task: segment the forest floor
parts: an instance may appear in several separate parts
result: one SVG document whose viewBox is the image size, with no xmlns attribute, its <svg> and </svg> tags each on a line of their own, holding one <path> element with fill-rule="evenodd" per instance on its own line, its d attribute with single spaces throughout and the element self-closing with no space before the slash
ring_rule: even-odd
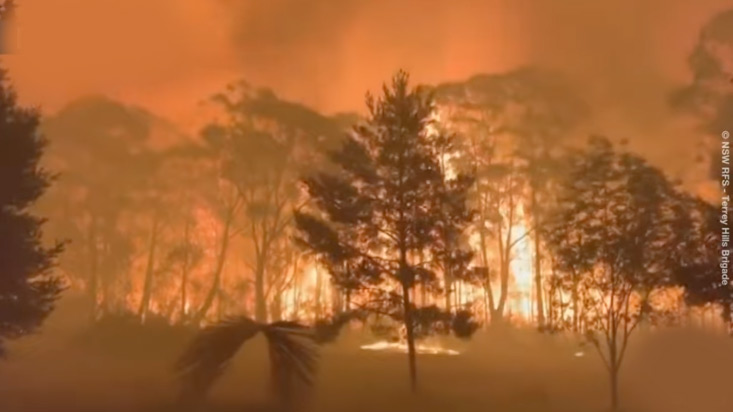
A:
<svg viewBox="0 0 733 412">
<path fill-rule="evenodd" d="M 422 355 L 418 357 L 418 394 L 409 391 L 407 360 L 405 354 L 362 351 L 358 346 L 370 339 L 355 332 L 346 334 L 337 344 L 323 348 L 316 383 L 308 398 L 302 401 L 306 410 L 317 412 L 470 412 L 477 411 L 516 412 L 600 412 L 608 410 L 608 382 L 602 362 L 592 348 L 581 348 L 571 338 L 543 335 L 531 330 L 514 329 L 500 332 L 481 332 L 469 342 L 450 341 L 445 344 L 462 352 L 456 356 Z M 171 407 L 176 394 L 176 383 L 170 367 L 185 341 L 180 340 L 142 345 L 120 340 L 114 349 L 91 348 L 80 343 L 64 325 L 51 322 L 41 335 L 26 339 L 14 346 L 10 358 L 0 364 L 0 412 L 156 412 L 181 411 Z M 731 340 L 698 332 L 677 330 L 637 336 L 637 344 L 631 348 L 621 376 L 621 401 L 625 412 L 730 412 L 733 400 L 728 396 L 733 365 L 733 344 Z M 247 411 L 265 411 L 268 397 L 268 366 L 264 341 L 255 339 L 244 348 L 210 394 L 212 412 Z"/>
</svg>

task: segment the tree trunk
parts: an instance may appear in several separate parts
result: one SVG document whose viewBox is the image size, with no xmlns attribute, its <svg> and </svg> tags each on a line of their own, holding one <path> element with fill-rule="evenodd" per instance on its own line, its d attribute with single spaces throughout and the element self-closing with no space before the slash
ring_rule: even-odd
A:
<svg viewBox="0 0 733 412">
<path fill-rule="evenodd" d="M 412 392 L 417 392 L 416 354 L 412 315 L 412 306 L 410 301 L 409 288 L 405 285 L 403 285 L 403 306 L 407 339 L 409 372 L 410 378 L 410 385 Z"/>
<path fill-rule="evenodd" d="M 575 274 L 573 274 L 572 306 L 573 308 L 573 329 L 576 333 L 580 331 L 580 327 L 579 323 L 580 315 L 579 310 L 580 312 L 579 299 L 579 283 Z"/>
<path fill-rule="evenodd" d="M 332 310 L 334 315 L 340 315 L 343 311 L 343 292 L 333 284 L 332 280 L 329 284 L 331 292 L 332 300 L 331 305 L 332 303 Z"/>
<path fill-rule="evenodd" d="M 149 310 L 149 306 L 152 295 L 153 280 L 155 265 L 155 253 L 157 245 L 157 241 L 159 228 L 159 222 L 156 215 L 153 219 L 151 238 L 150 242 L 145 276 L 143 288 L 143 292 L 139 309 L 137 314 L 144 323 Z"/>
<path fill-rule="evenodd" d="M 503 324 L 504 320 L 504 313 L 508 292 L 510 266 L 511 252 L 511 225 L 506 237 L 506 243 L 505 243 L 503 230 L 499 227 L 498 234 L 498 242 L 500 257 L 500 291 L 499 300 L 496 307 L 492 312 L 492 324 Z M 510 224 L 514 220 L 510 219 Z"/>
<path fill-rule="evenodd" d="M 610 386 L 611 406 L 611 410 L 617 411 L 619 406 L 618 381 L 618 365 L 616 365 L 616 362 L 612 362 L 610 373 Z"/>
<path fill-rule="evenodd" d="M 453 284 L 452 280 L 450 279 L 450 275 L 446 272 L 444 275 L 445 290 L 444 292 L 445 306 L 445 310 L 452 313 L 452 307 L 453 307 L 451 299 Z"/>
<path fill-rule="evenodd" d="M 539 221 L 539 216 L 535 189 L 531 187 L 530 194 L 531 208 L 533 216 L 533 222 L 535 226 L 534 230 L 535 274 L 535 282 L 537 319 L 538 327 L 543 328 L 545 323 L 542 280 L 541 271 L 540 233 L 538 219 Z"/>
<path fill-rule="evenodd" d="M 267 322 L 267 313 L 266 300 L 264 288 L 265 264 L 265 260 L 263 256 L 258 256 L 257 260 L 257 264 L 255 272 L 255 319 L 259 322 Z"/>
<path fill-rule="evenodd" d="M 548 309 L 547 310 L 548 314 L 547 321 L 547 325 L 550 330 L 553 330 L 555 322 L 557 318 L 556 309 L 557 302 L 556 301 L 556 295 L 557 293 L 554 278 L 554 273 L 553 273 L 548 293 L 547 305 Z"/>
<path fill-rule="evenodd" d="M 233 207 L 228 212 L 225 222 L 223 233 L 222 232 L 221 244 L 213 277 L 212 285 L 201 307 L 194 317 L 194 324 L 200 323 L 209 311 L 218 293 L 220 286 L 221 274 L 222 274 L 228 248 L 230 237 L 230 233 L 233 217 Z"/>
<path fill-rule="evenodd" d="M 500 292 L 499 301 L 494 311 L 492 311 L 492 324 L 495 323 L 499 325 L 504 324 L 504 311 L 508 294 L 509 272 L 510 270 L 508 258 L 502 257 L 502 261 L 500 265 Z"/>
<path fill-rule="evenodd" d="M 489 267 L 486 239 L 486 235 L 483 229 L 480 229 L 479 231 L 482 263 L 485 271 L 484 288 L 486 296 L 487 304 L 485 312 L 487 319 L 487 325 L 490 318 L 493 323 L 494 317 L 495 305 L 491 281 L 491 271 Z"/>
<path fill-rule="evenodd" d="M 89 249 L 90 265 L 88 291 L 90 302 L 90 320 L 93 322 L 97 320 L 97 306 L 98 284 L 98 258 L 97 225 L 96 218 L 92 216 L 89 229 Z"/>
<path fill-rule="evenodd" d="M 184 323 L 188 315 L 187 300 L 188 299 L 187 292 L 187 287 L 189 272 L 187 267 L 184 267 L 182 272 L 181 287 L 181 294 L 180 311 L 181 321 Z"/>
<path fill-rule="evenodd" d="M 534 241 L 535 245 L 535 285 L 536 299 L 537 321 L 539 328 L 543 328 L 545 324 L 542 278 L 541 273 L 541 265 L 540 244 L 539 237 L 535 230 L 535 237 Z"/>
<path fill-rule="evenodd" d="M 317 320 L 321 319 L 323 314 L 322 311 L 322 275 L 320 270 L 316 266 L 315 270 L 316 280 L 315 288 L 314 305 L 314 315 Z"/>
<path fill-rule="evenodd" d="M 181 292 L 180 309 L 181 323 L 185 322 L 187 315 L 187 286 L 190 268 L 190 227 L 190 219 L 187 219 L 185 226 L 184 235 L 185 248 L 184 259 L 182 264 L 181 281 Z"/>
<path fill-rule="evenodd" d="M 282 299 L 280 293 L 275 293 L 272 298 L 270 312 L 271 317 L 273 322 L 282 320 Z M 297 318 L 297 313 L 296 316 Z"/>
</svg>

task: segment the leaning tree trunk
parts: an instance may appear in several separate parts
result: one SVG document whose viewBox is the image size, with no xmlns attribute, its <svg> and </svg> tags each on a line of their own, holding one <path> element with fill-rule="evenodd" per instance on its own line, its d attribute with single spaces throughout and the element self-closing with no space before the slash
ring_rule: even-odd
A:
<svg viewBox="0 0 733 412">
<path fill-rule="evenodd" d="M 200 323 L 205 317 L 211 308 L 218 294 L 220 286 L 221 278 L 229 244 L 231 227 L 233 219 L 233 208 L 231 208 L 227 215 L 221 240 L 221 244 L 213 277 L 212 285 L 208 292 L 202 305 L 194 317 L 194 324 Z"/>
<path fill-rule="evenodd" d="M 508 295 L 508 289 L 510 273 L 510 267 L 512 246 L 512 225 L 514 221 L 513 216 L 513 202 L 510 205 L 510 214 L 508 220 L 508 227 L 505 234 L 501 227 L 499 227 L 498 234 L 498 243 L 500 259 L 500 291 L 499 300 L 494 310 L 492 310 L 492 324 L 501 325 L 504 323 L 504 312 Z"/>
<path fill-rule="evenodd" d="M 139 309 L 138 314 L 142 322 L 144 322 L 148 314 L 150 302 L 152 294 L 153 281 L 155 264 L 155 253 L 157 245 L 157 241 L 159 228 L 159 220 L 154 216 L 150 244 L 148 254 L 146 270 L 143 288 L 143 292 Z"/>
<path fill-rule="evenodd" d="M 509 276 L 510 268 L 508 256 L 502 256 L 500 264 L 500 291 L 499 300 L 496 306 L 492 311 L 492 324 L 501 325 L 504 323 L 504 313 L 508 292 Z"/>
</svg>

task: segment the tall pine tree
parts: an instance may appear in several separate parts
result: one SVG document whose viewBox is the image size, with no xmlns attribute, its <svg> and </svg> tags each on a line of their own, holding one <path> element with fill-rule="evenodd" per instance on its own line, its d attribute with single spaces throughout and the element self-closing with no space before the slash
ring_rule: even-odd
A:
<svg viewBox="0 0 733 412">
<path fill-rule="evenodd" d="M 52 179 L 51 175 L 38 165 L 47 141 L 38 133 L 39 115 L 37 111 L 19 106 L 14 92 L 7 82 L 4 72 L 0 71 L 0 353 L 4 352 L 4 342 L 23 336 L 36 330 L 52 309 L 61 288 L 60 282 L 50 272 L 62 247 L 60 243 L 50 248 L 44 246 L 41 239 L 44 220 L 32 214 L 29 209 L 43 193 Z"/>
<path fill-rule="evenodd" d="M 465 205 L 466 192 L 470 186 L 470 178 L 460 175 L 449 179 L 440 162 L 442 141 L 431 126 L 434 107 L 432 97 L 419 88 L 410 88 L 406 72 L 399 72 L 379 98 L 367 97 L 369 115 L 365 124 L 355 128 L 340 150 L 333 152 L 331 158 L 338 170 L 318 173 L 304 179 L 316 210 L 311 213 L 296 213 L 296 222 L 302 236 L 301 241 L 327 265 L 334 280 L 352 299 L 351 309 L 388 317 L 404 326 L 408 351 L 411 388 L 417 388 L 415 339 L 430 332 L 452 330 L 460 335 L 468 335 L 475 329 L 467 313 L 443 311 L 436 306 L 416 307 L 415 287 L 440 291 L 440 283 L 437 271 L 445 264 L 444 256 L 464 256 L 468 253 L 463 242 L 456 242 L 447 234 L 459 232 L 472 215 Z"/>
</svg>

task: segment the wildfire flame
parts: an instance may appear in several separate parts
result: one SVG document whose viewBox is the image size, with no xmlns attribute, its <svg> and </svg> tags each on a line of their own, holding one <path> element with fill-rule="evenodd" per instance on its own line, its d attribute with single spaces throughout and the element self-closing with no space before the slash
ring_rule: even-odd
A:
<svg viewBox="0 0 733 412">
<path fill-rule="evenodd" d="M 532 237 L 527 226 L 523 207 L 520 203 L 516 209 L 517 222 L 512 228 L 513 237 L 516 239 L 522 239 L 514 246 L 513 253 L 513 258 L 510 263 L 510 267 L 514 283 L 512 289 L 512 299 L 508 300 L 510 313 L 515 315 L 524 321 L 531 321 L 533 314 L 532 306 L 533 294 L 533 274 L 534 268 L 533 261 L 534 251 Z"/>
<path fill-rule="evenodd" d="M 150 300 L 149 311 L 175 321 L 181 317 L 199 310 L 206 296 L 213 286 L 212 281 L 224 229 L 221 221 L 210 208 L 200 205 L 194 209 L 192 241 L 203 251 L 202 261 L 189 275 L 185 298 L 181 297 L 182 285 L 178 269 L 172 269 L 166 274 L 156 274 L 155 290 Z M 513 322 L 531 323 L 537 310 L 534 304 L 536 297 L 534 281 L 535 263 L 534 236 L 522 201 L 518 200 L 514 205 L 515 210 L 504 209 L 499 211 L 502 216 L 512 216 L 511 227 L 512 239 L 519 240 L 513 245 L 509 263 L 510 275 L 505 310 L 508 319 Z M 281 318 L 308 321 L 328 317 L 339 299 L 337 292 L 331 286 L 327 271 L 312 262 L 301 262 L 297 268 L 289 268 L 284 287 L 278 290 L 279 299 L 270 306 Z M 211 319 L 231 314 L 253 313 L 255 304 L 251 278 L 246 275 L 252 270 L 245 262 L 232 257 L 235 249 L 241 250 L 243 244 L 233 244 L 218 286 L 220 291 L 208 314 Z M 488 321 L 490 312 L 484 286 L 458 281 L 451 292 L 455 307 L 471 309 L 477 317 L 481 315 Z M 146 263 L 145 253 L 135 258 L 123 300 L 123 305 L 130 311 L 136 312 L 142 298 Z M 404 342 L 381 341 L 360 347 L 365 350 L 407 351 Z M 666 308 L 683 308 L 682 291 L 676 290 L 659 297 L 660 305 Z M 457 355 L 456 351 L 436 345 L 422 343 L 418 345 L 418 353 Z M 423 304 L 443 302 L 439 296 L 422 296 Z M 451 154 L 445 154 L 446 175 L 454 176 L 450 160 Z M 479 250 L 478 238 L 475 233 L 469 238 L 474 250 Z M 148 239 L 141 239 L 135 249 L 146 250 Z M 498 267 L 497 257 L 489 253 L 489 266 Z M 435 112 L 434 121 L 444 124 L 440 111 Z M 428 127 L 432 135 L 440 132 L 432 122 Z M 494 279 L 491 286 L 495 296 L 500 287 Z M 709 316 L 710 310 L 703 310 L 700 316 L 703 322 Z M 274 291 L 267 298 L 272 301 Z M 563 316 L 571 316 L 566 310 Z"/>
</svg>

